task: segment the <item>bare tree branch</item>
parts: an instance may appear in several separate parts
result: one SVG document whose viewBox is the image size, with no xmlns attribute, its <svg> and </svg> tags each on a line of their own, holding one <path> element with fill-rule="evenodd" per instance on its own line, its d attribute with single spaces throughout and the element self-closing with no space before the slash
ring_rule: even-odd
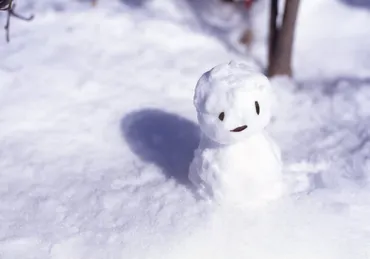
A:
<svg viewBox="0 0 370 259">
<path fill-rule="evenodd" d="M 29 21 L 33 20 L 34 16 L 34 15 L 29 16 L 31 17 L 25 17 L 21 15 L 20 15 L 14 11 L 16 5 L 15 4 L 13 1 L 14 0 L 0 0 L 0 11 L 6 11 L 7 13 L 7 18 L 6 23 L 4 28 L 6 32 L 6 41 L 9 42 L 10 40 L 9 32 L 10 28 L 10 17 L 13 16 L 21 20 L 28 21 Z"/>
</svg>

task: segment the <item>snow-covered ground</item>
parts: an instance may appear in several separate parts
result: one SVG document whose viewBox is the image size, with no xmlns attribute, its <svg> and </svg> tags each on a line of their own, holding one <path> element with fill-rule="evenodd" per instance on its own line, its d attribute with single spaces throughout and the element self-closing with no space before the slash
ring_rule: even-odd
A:
<svg viewBox="0 0 370 259">
<path fill-rule="evenodd" d="M 278 113 L 269 130 L 283 150 L 283 157 L 287 167 L 316 171 L 311 180 L 310 191 L 286 198 L 264 209 L 245 212 L 234 208 L 211 208 L 195 199 L 187 180 L 187 170 L 199 138 L 192 98 L 196 81 L 203 72 L 220 63 L 241 57 L 264 64 L 266 32 L 266 5 L 261 1 L 253 24 L 257 33 L 252 55 L 240 54 L 241 48 L 235 45 L 234 25 L 239 28 L 246 17 L 233 15 L 232 21 L 205 19 L 218 15 L 227 20 L 229 14 L 195 0 L 167 1 L 102 0 L 94 9 L 87 3 L 69 0 L 18 0 L 21 13 L 36 13 L 36 18 L 31 24 L 12 19 L 11 44 L 0 42 L 0 258 L 12 259 L 45 258 L 61 259 L 126 258 L 190 259 L 201 258 L 312 259 L 370 259 L 370 166 L 369 162 L 370 80 L 370 6 L 366 1 L 334 0 L 306 0 L 302 2 L 294 56 L 295 82 L 276 77 L 273 82 L 278 98 Z"/>
</svg>

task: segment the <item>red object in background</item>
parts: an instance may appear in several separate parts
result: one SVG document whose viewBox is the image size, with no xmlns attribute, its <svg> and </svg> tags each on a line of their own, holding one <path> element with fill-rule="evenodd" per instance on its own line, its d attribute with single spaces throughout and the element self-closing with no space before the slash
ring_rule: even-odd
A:
<svg viewBox="0 0 370 259">
<path fill-rule="evenodd" d="M 245 5 L 248 10 L 251 6 L 253 2 L 253 0 L 245 0 Z"/>
</svg>

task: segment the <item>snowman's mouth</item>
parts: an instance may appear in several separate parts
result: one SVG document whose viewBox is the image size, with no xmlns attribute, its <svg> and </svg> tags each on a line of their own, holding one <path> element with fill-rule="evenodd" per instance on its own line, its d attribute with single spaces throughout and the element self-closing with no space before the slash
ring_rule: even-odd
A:
<svg viewBox="0 0 370 259">
<path fill-rule="evenodd" d="M 238 127 L 232 130 L 229 131 L 233 132 L 240 132 L 246 129 L 247 127 L 247 125 L 243 125 L 243 126 Z"/>
</svg>

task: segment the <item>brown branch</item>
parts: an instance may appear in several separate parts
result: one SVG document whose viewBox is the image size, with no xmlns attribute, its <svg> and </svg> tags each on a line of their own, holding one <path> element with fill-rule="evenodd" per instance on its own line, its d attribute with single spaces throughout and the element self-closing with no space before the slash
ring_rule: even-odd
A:
<svg viewBox="0 0 370 259">
<path fill-rule="evenodd" d="M 13 2 L 13 0 L 5 0 L 0 2 L 0 11 L 7 11 L 7 18 L 6 23 L 4 28 L 6 32 L 6 41 L 9 42 L 10 42 L 10 38 L 9 34 L 10 28 L 10 17 L 13 16 L 21 20 L 28 21 L 29 21 L 33 20 L 34 16 L 34 15 L 29 16 L 31 17 L 25 17 L 19 14 L 14 11 L 16 5 Z"/>
<path fill-rule="evenodd" d="M 269 31 L 269 35 L 268 64 L 272 63 L 276 47 L 278 33 L 279 29 L 278 30 L 277 24 L 278 8 L 279 0 L 271 0 L 270 3 L 270 16 Z"/>
<path fill-rule="evenodd" d="M 34 16 L 34 15 L 29 16 L 31 17 L 27 17 L 21 16 L 21 15 L 14 12 L 14 8 L 12 9 L 10 9 L 10 11 L 11 15 L 17 18 L 25 21 L 29 21 L 33 20 Z M 14 6 L 15 8 L 15 5 Z"/>
<path fill-rule="evenodd" d="M 6 41 L 9 42 L 10 40 L 9 32 L 10 24 L 10 19 L 11 13 L 9 10 L 8 12 L 6 24 L 4 28 L 6 32 Z"/>
</svg>

